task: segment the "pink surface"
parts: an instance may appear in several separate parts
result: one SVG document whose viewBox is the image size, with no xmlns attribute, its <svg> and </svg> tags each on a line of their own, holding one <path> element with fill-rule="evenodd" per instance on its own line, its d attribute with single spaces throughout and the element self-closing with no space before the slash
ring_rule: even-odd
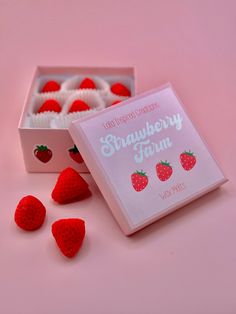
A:
<svg viewBox="0 0 236 314">
<path fill-rule="evenodd" d="M 235 1 L 141 1 L 137 6 L 137 1 L 99 1 L 97 6 L 91 1 L 22 1 L 0 1 L 0 85 L 2 126 L 1 141 L 1 197 L 0 244 L 1 251 L 0 266 L 0 312 L 5 314 L 54 313 L 112 313 L 210 314 L 234 314 L 236 310 L 236 256 L 235 243 L 236 195 L 235 191 L 236 175 L 235 157 L 236 151 L 235 135 L 236 63 L 236 43 L 235 39 L 236 13 Z M 220 163 L 230 181 L 220 189 L 206 196 L 129 238 L 123 235 L 110 213 L 93 180 L 87 175 L 93 194 L 92 198 L 77 204 L 57 206 L 50 199 L 50 193 L 56 178 L 56 174 L 27 174 L 24 168 L 17 127 L 24 99 L 34 69 L 37 64 L 50 65 L 122 65 L 135 65 L 137 69 L 138 93 L 170 81 L 185 104 L 189 113 Z M 79 256 L 71 261 L 64 259 L 57 250 L 50 232 L 51 223 L 61 217 L 81 217 L 87 221 L 87 237 Z M 33 194 L 41 199 L 49 210 L 47 220 L 43 229 L 31 234 L 22 232 L 16 228 L 12 220 L 15 207 L 19 198 L 26 194 Z"/>
</svg>

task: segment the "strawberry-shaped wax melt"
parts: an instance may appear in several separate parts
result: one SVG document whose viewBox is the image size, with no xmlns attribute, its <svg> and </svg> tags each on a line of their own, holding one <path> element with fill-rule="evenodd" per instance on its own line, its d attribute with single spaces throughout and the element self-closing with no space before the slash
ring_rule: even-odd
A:
<svg viewBox="0 0 236 314">
<path fill-rule="evenodd" d="M 78 112 L 85 111 L 89 110 L 90 108 L 88 104 L 87 105 L 84 101 L 77 99 L 79 100 L 76 100 L 74 101 L 69 109 L 68 113 Z"/>
<path fill-rule="evenodd" d="M 38 113 L 47 112 L 57 112 L 57 113 L 61 112 L 61 107 L 59 103 L 55 100 L 53 99 L 49 99 L 45 101 L 41 106 L 38 111 Z"/>
<path fill-rule="evenodd" d="M 52 233 L 59 248 L 63 255 L 64 255 L 69 258 L 73 257 L 77 254 L 80 249 L 84 239 L 85 235 L 85 223 L 82 219 L 74 218 L 71 218 L 67 219 L 62 219 L 57 221 L 53 223 L 52 228 Z"/>
<path fill-rule="evenodd" d="M 61 87 L 59 83 L 55 81 L 51 80 L 53 81 L 50 81 L 46 82 L 42 89 L 41 88 L 41 93 L 50 92 L 52 92 L 59 91 Z"/>
<path fill-rule="evenodd" d="M 81 177 L 79 173 L 72 168 L 68 167 L 69 168 L 64 169 L 60 174 L 51 195 L 52 195 L 53 200 L 61 204 L 63 204 L 81 200 L 90 196 L 92 194 L 89 190 L 87 182 Z"/>
<path fill-rule="evenodd" d="M 115 94 L 121 96 L 129 97 L 131 96 L 131 92 L 130 91 L 127 87 L 122 84 L 118 82 L 116 83 L 114 83 L 111 87 L 111 91 Z"/>
<path fill-rule="evenodd" d="M 24 230 L 28 231 L 32 231 L 37 229 L 41 227 L 44 222 L 46 213 L 46 210 L 44 206 L 36 197 L 29 195 L 24 197 L 23 197 L 18 204 L 15 213 L 14 217 L 16 225 L 19 227 Z"/>
<path fill-rule="evenodd" d="M 82 80 L 78 88 L 79 89 L 96 89 L 96 86 L 93 80 L 89 78 L 86 78 Z"/>
</svg>

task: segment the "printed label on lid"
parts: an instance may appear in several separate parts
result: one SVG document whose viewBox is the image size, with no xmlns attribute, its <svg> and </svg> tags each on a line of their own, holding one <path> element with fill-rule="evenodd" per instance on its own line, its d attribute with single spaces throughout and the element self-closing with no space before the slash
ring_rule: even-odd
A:
<svg viewBox="0 0 236 314">
<path fill-rule="evenodd" d="M 183 109 L 181 104 L 170 86 L 159 90 L 141 97 L 136 97 L 134 101 L 116 105 L 114 109 L 105 111 L 95 117 L 88 118 L 79 123 L 94 155 L 109 183 L 112 191 L 122 204 L 122 210 L 131 226 L 136 227 L 159 213 L 163 213 L 174 205 L 182 203 L 224 179 L 224 176 Z"/>
</svg>

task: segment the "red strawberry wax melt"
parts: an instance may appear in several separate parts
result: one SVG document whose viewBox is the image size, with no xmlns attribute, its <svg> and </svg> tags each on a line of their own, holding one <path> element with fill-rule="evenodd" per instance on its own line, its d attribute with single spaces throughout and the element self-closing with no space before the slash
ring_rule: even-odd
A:
<svg viewBox="0 0 236 314">
<path fill-rule="evenodd" d="M 84 239 L 85 235 L 85 223 L 82 219 L 74 218 L 71 218 L 67 219 L 62 219 L 57 221 L 53 223 L 52 228 L 52 233 L 59 248 L 63 255 L 64 255 L 69 258 L 73 257 L 77 254 L 80 249 Z"/>
<path fill-rule="evenodd" d="M 75 100 L 70 107 L 68 112 L 70 113 L 77 112 L 85 111 L 90 109 L 89 105 L 87 104 L 82 100 L 78 100 L 80 99 L 76 100 Z"/>
<path fill-rule="evenodd" d="M 24 230 L 29 231 L 33 231 L 40 228 L 44 222 L 46 213 L 46 210 L 44 206 L 36 197 L 29 195 L 24 197 L 23 197 L 18 204 L 16 209 L 14 218 L 17 225 L 19 227 Z"/>
<path fill-rule="evenodd" d="M 96 89 L 96 86 L 93 80 L 89 78 L 86 78 L 82 80 L 78 88 L 81 89 Z"/>
<path fill-rule="evenodd" d="M 55 100 L 53 99 L 49 99 L 45 101 L 41 106 L 38 111 L 38 113 L 47 112 L 57 112 L 57 113 L 61 112 L 61 107 L 59 103 Z"/>
<path fill-rule="evenodd" d="M 61 87 L 59 83 L 55 81 L 51 80 L 53 81 L 50 81 L 46 82 L 41 90 L 41 93 L 50 92 L 54 92 L 59 91 Z"/>
<path fill-rule="evenodd" d="M 131 95 L 131 93 L 129 89 L 124 85 L 120 83 L 114 83 L 111 87 L 111 91 L 115 94 L 121 96 L 130 97 Z"/>
<path fill-rule="evenodd" d="M 87 182 L 81 177 L 79 173 L 72 168 L 68 167 L 61 172 L 58 178 L 55 186 L 53 190 L 51 195 L 54 201 L 59 202 L 57 203 L 63 204 L 73 202 L 84 199 L 91 195 L 91 193 L 89 190 Z"/>
</svg>

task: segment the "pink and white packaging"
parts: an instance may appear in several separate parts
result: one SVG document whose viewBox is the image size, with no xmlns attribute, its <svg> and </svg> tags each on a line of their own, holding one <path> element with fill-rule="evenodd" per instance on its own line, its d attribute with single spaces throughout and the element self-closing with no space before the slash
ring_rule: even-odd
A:
<svg viewBox="0 0 236 314">
<path fill-rule="evenodd" d="M 144 227 L 225 183 L 227 180 L 210 152 L 186 113 L 183 106 L 170 84 L 168 84 L 160 88 L 129 99 L 118 105 L 72 123 L 68 130 L 80 151 L 92 175 L 99 187 L 115 218 L 125 234 L 129 235 Z"/>
</svg>

